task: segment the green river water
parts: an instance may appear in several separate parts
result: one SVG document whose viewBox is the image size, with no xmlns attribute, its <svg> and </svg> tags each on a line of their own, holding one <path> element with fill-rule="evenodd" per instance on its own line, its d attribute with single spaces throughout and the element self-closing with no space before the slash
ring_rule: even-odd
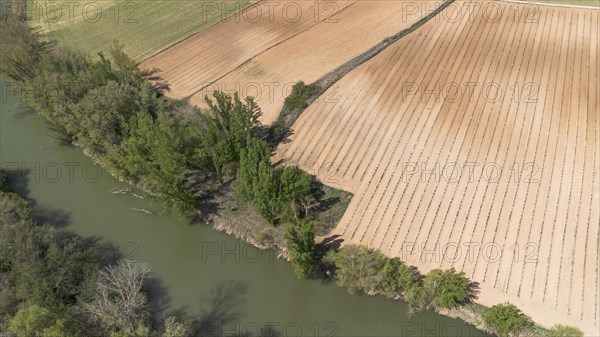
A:
<svg viewBox="0 0 600 337">
<path fill-rule="evenodd" d="M 276 259 L 273 253 L 259 250 L 205 225 L 190 225 L 178 218 L 146 214 L 132 209 L 148 209 L 157 213 L 159 206 L 130 195 L 116 195 L 111 193 L 112 187 L 127 187 L 117 182 L 104 170 L 96 166 L 78 149 L 58 144 L 50 135 L 41 118 L 20 103 L 21 96 L 6 80 L 2 78 L 0 129 L 0 164 L 3 169 L 19 169 L 26 173 L 12 177 L 11 183 L 18 192 L 33 202 L 36 208 L 51 223 L 62 226 L 84 237 L 96 237 L 102 241 L 119 247 L 125 256 L 148 263 L 158 284 L 155 305 L 163 314 L 172 311 L 183 311 L 191 315 L 210 314 L 218 335 L 229 336 L 247 334 L 260 337 L 260 327 L 272 326 L 273 336 L 483 336 L 486 335 L 463 322 L 428 311 L 407 318 L 407 307 L 403 303 L 382 298 L 348 294 L 346 290 L 319 280 L 297 280 L 289 263 Z"/>
</svg>

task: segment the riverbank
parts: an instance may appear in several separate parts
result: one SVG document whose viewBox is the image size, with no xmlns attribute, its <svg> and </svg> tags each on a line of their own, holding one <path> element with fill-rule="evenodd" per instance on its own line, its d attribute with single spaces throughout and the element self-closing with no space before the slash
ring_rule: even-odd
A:
<svg viewBox="0 0 600 337">
<path fill-rule="evenodd" d="M 260 250 L 238 239 L 200 223 L 190 224 L 175 215 L 168 217 L 159 214 L 160 204 L 150 203 L 148 196 L 135 188 L 118 182 L 106 171 L 98 167 L 78 148 L 58 144 L 48 133 L 41 118 L 20 104 L 15 107 L 15 101 L 20 95 L 8 95 L 8 102 L 1 102 L 0 141 L 2 167 L 22 167 L 28 179 L 16 181 L 20 192 L 35 203 L 37 209 L 44 215 L 45 221 L 86 238 L 117 247 L 126 257 L 144 262 L 152 266 L 152 275 L 160 286 L 155 290 L 162 300 L 156 304 L 165 313 L 179 312 L 196 317 L 204 317 L 211 309 L 210 301 L 220 288 L 223 301 L 219 312 L 233 319 L 226 326 L 223 336 L 232 335 L 234 331 L 257 337 L 256 328 L 273 321 L 280 336 L 293 336 L 300 330 L 303 336 L 325 335 L 348 336 L 415 336 L 435 331 L 437 336 L 464 337 L 490 336 L 458 320 L 442 316 L 428 310 L 407 317 L 407 307 L 403 302 L 359 294 L 349 295 L 345 289 L 324 280 L 298 280 L 289 263 L 277 257 L 273 250 Z M 144 200 L 130 194 L 112 194 L 113 188 L 122 189 L 130 188 Z M 133 211 L 132 208 L 149 209 L 154 215 Z M 291 310 L 283 310 L 279 304 L 283 297 Z M 55 178 L 56 167 L 60 167 L 61 177 Z M 233 310 L 226 310 L 233 302 L 238 303 Z M 230 288 L 231 283 L 239 284 L 241 288 Z"/>
</svg>

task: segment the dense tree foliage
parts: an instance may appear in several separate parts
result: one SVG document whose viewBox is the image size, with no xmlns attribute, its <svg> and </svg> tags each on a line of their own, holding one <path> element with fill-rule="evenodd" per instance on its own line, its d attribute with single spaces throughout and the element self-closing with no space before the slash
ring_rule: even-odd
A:
<svg viewBox="0 0 600 337">
<path fill-rule="evenodd" d="M 387 258 L 380 251 L 357 245 L 345 245 L 337 253 L 329 254 L 325 257 L 324 262 L 331 262 L 335 267 L 335 277 L 339 285 L 348 288 L 349 292 L 362 291 L 368 293 L 376 293 L 392 298 L 403 298 L 413 309 L 418 310 L 426 308 L 453 308 L 468 302 L 473 295 L 470 281 L 464 274 L 453 269 L 445 270 L 434 269 L 421 280 L 419 273 L 412 267 L 407 265 L 397 258 Z"/>
<path fill-rule="evenodd" d="M 316 262 L 315 253 L 315 235 L 313 222 L 308 221 L 302 221 L 298 227 L 292 226 L 288 227 L 284 235 L 287 249 L 289 253 L 295 273 L 300 278 L 309 278 L 312 276 L 314 267 Z"/>
<path fill-rule="evenodd" d="M 0 72 L 8 76 L 13 80 L 21 82 L 34 76 L 37 65 L 45 54 L 46 55 L 51 48 L 53 44 L 40 40 L 41 32 L 37 29 L 30 29 L 26 23 L 19 20 L 15 17 L 8 16 L 0 19 L 0 45 L 3 45 L 0 49 Z"/>
<path fill-rule="evenodd" d="M 247 149 L 241 149 L 239 167 L 237 174 L 236 187 L 236 192 L 242 197 L 250 201 L 254 204 L 256 211 L 271 223 L 275 223 L 279 214 L 280 206 L 278 195 L 278 171 L 270 164 L 270 149 L 265 141 L 252 140 Z"/>
<path fill-rule="evenodd" d="M 10 321 L 9 330 L 13 332 L 20 337 L 54 336 L 59 337 L 63 336 L 68 337 L 70 332 L 77 332 L 67 327 L 66 328 L 64 319 L 55 313 L 46 308 L 34 304 L 30 306 L 24 306 L 15 314 L 14 318 Z"/>
<path fill-rule="evenodd" d="M 352 293 L 357 291 L 372 292 L 376 290 L 381 280 L 381 271 L 385 263 L 385 257 L 379 251 L 371 249 L 367 247 L 358 245 L 347 245 L 342 247 L 335 256 L 335 263 L 336 271 L 335 275 L 337 282 L 340 286 L 345 287 Z"/>
<path fill-rule="evenodd" d="M 387 259 L 381 271 L 382 276 L 381 281 L 378 287 L 378 291 L 383 295 L 392 298 L 401 296 L 407 292 L 411 287 L 418 286 L 419 280 L 415 269 L 407 265 L 398 258 Z"/>
<path fill-rule="evenodd" d="M 279 167 L 273 167 L 270 161 L 271 149 L 264 140 L 253 140 L 249 142 L 248 148 L 241 150 L 236 182 L 236 191 L 239 196 L 253 203 L 258 213 L 270 222 L 274 224 L 283 217 L 292 214 L 290 222 L 294 223 L 300 220 L 298 209 L 301 199 L 312 193 L 313 181 L 311 176 L 295 167 L 287 167 L 283 169 Z"/>
<path fill-rule="evenodd" d="M 239 161 L 242 150 L 246 149 L 251 141 L 258 138 L 261 127 L 259 119 L 262 114 L 257 105 L 250 96 L 243 103 L 236 92 L 233 97 L 221 92 L 214 92 L 215 103 L 209 97 L 205 97 L 205 101 L 209 108 L 209 114 L 202 115 L 205 122 L 205 131 L 201 134 L 205 144 L 212 144 L 207 148 L 208 154 L 212 159 L 218 177 L 221 178 L 224 171 L 233 171 Z"/>
<path fill-rule="evenodd" d="M 42 37 L 24 24 L 5 20 L 2 24 L 10 28 L 2 41 L 8 45 L 8 50 L 31 47 L 38 50 L 40 45 L 48 47 L 23 65 L 17 65 L 7 57 L 2 57 L 2 71 L 7 74 L 21 72 L 13 77 L 25 87 L 29 104 L 44 117 L 51 128 L 63 140 L 77 144 L 123 179 L 136 181 L 164 201 L 167 209 L 174 209 L 183 214 L 188 214 L 197 207 L 199 197 L 205 194 L 210 173 L 207 168 L 212 166 L 209 159 L 198 154 L 203 147 L 201 143 L 197 125 L 181 117 L 190 107 L 162 96 L 145 80 L 134 62 L 122 50 L 123 46 L 117 44 L 111 49 L 109 57 L 100 54 L 97 60 L 93 60 L 83 54 L 41 42 Z"/>
<path fill-rule="evenodd" d="M 522 313 L 521 310 L 512 304 L 508 303 L 504 303 L 495 305 L 487 309 L 484 314 L 483 320 L 486 326 L 501 337 L 516 336 L 521 332 L 528 328 L 530 328 L 533 324 L 530 318 Z"/>
<path fill-rule="evenodd" d="M 449 309 L 457 306 L 468 301 L 471 295 L 470 285 L 470 281 L 463 272 L 458 272 L 453 268 L 447 270 L 435 269 L 430 271 L 427 275 L 424 280 L 425 295 L 430 303 L 435 307 Z"/>
<path fill-rule="evenodd" d="M 294 221 L 299 221 L 299 218 L 308 216 L 308 211 L 301 214 L 300 209 L 305 199 L 313 194 L 313 180 L 311 176 L 295 166 L 288 166 L 282 170 L 279 176 L 280 183 L 279 192 L 279 200 L 281 204 L 282 212 L 285 217 L 286 213 L 289 219 L 291 213 Z"/>
</svg>

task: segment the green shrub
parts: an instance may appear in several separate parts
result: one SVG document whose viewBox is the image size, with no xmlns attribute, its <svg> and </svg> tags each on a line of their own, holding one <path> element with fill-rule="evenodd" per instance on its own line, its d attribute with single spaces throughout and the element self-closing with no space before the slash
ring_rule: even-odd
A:
<svg viewBox="0 0 600 337">
<path fill-rule="evenodd" d="M 522 313 L 515 305 L 508 303 L 498 304 L 493 306 L 485 311 L 483 318 L 484 322 L 488 328 L 501 337 L 506 337 L 516 335 L 533 326 L 533 324 L 530 318 Z"/>
<path fill-rule="evenodd" d="M 283 169 L 279 175 L 279 198 L 281 205 L 282 215 L 287 215 L 293 223 L 299 221 L 302 216 L 300 209 L 300 201 L 311 195 L 313 188 L 313 178 L 307 173 L 294 166 L 288 166 Z"/>
<path fill-rule="evenodd" d="M 376 290 L 381 278 L 381 271 L 385 263 L 385 258 L 381 252 L 364 246 L 354 245 L 346 245 L 341 248 L 335 256 L 335 262 L 336 272 L 335 276 L 338 284 L 343 287 L 347 288 L 350 293 L 358 291 L 371 292 Z"/>
<path fill-rule="evenodd" d="M 0 73 L 4 74 L 13 80 L 21 82 L 34 76 L 38 69 L 40 60 L 48 53 L 52 46 L 51 44 L 42 41 L 42 35 L 40 29 L 32 29 L 24 22 L 22 22 L 13 17 L 4 17 L 0 18 L 0 31 L 3 31 L 0 35 L 0 45 L 3 45 L 0 49 Z"/>
<path fill-rule="evenodd" d="M 302 81 L 295 84 L 292 88 L 290 95 L 286 98 L 284 104 L 285 108 L 289 110 L 302 109 L 306 108 L 308 105 L 307 100 L 311 97 L 315 95 L 319 92 L 319 87 L 315 84 L 307 85 Z"/>
<path fill-rule="evenodd" d="M 240 162 L 235 185 L 236 194 L 241 197 L 252 202 L 255 207 L 256 211 L 272 224 L 275 224 L 278 216 L 280 202 L 278 192 L 279 188 L 277 172 L 272 166 L 270 162 L 270 149 L 266 142 L 257 140 L 250 142 L 248 149 L 242 149 L 240 155 Z"/>
<path fill-rule="evenodd" d="M 19 310 L 10 322 L 9 329 L 20 337 L 57 336 L 55 337 L 69 336 L 62 327 L 63 323 L 48 309 L 35 305 L 33 305 Z"/>
<path fill-rule="evenodd" d="M 316 261 L 315 256 L 315 240 L 314 225 L 308 221 L 304 221 L 300 223 L 299 229 L 296 229 L 293 225 L 288 227 L 284 235 L 286 245 L 292 261 L 292 265 L 298 278 L 310 278 Z"/>
<path fill-rule="evenodd" d="M 234 167 L 240 161 L 240 154 L 243 149 L 247 149 L 252 139 L 256 139 L 261 128 L 261 124 L 259 120 L 262 114 L 260 109 L 251 97 L 247 97 L 243 102 L 236 93 L 232 96 L 220 91 L 214 91 L 213 96 L 215 101 L 206 96 L 204 100 L 208 107 L 207 113 L 200 115 L 203 127 L 200 131 L 200 136 L 208 154 L 211 158 L 218 177 L 222 178 L 224 171 L 228 168 Z"/>
<path fill-rule="evenodd" d="M 404 263 L 398 258 L 389 259 L 387 258 L 382 270 L 382 279 L 378 287 L 378 291 L 383 295 L 392 298 L 403 294 L 410 288 L 414 286 L 418 286 L 418 280 L 414 269 Z"/>
<path fill-rule="evenodd" d="M 414 310 L 419 310 L 427 307 L 429 304 L 427 301 L 425 294 L 425 289 L 421 284 L 415 283 L 408 288 L 405 292 L 403 298 L 410 308 Z"/>
<path fill-rule="evenodd" d="M 470 281 L 463 272 L 458 272 L 453 268 L 446 270 L 435 269 L 430 271 L 424 279 L 425 295 L 434 307 L 450 309 L 466 302 L 471 297 L 470 285 Z"/>
<path fill-rule="evenodd" d="M 285 218 L 285 214 L 293 214 L 292 218 L 297 222 L 300 218 L 297 210 L 300 199 L 312 193 L 313 183 L 312 177 L 296 167 L 277 168 L 273 167 L 270 161 L 271 149 L 264 140 L 251 140 L 247 149 L 242 149 L 240 153 L 240 162 L 234 187 L 238 196 L 253 203 L 257 212 L 274 225 L 278 219 Z"/>
</svg>

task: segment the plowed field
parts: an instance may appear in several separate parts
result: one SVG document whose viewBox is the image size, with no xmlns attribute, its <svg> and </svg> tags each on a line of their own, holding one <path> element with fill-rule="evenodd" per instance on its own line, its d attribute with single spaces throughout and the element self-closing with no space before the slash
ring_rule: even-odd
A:
<svg viewBox="0 0 600 337">
<path fill-rule="evenodd" d="M 339 80 L 324 96 L 337 99 L 314 102 L 294 124 L 290 142 L 279 147 L 277 156 L 318 175 L 324 183 L 356 193 L 350 205 L 334 232 L 348 243 L 358 243 L 381 249 L 388 256 L 398 256 L 425 272 L 433 268 L 458 268 L 481 285 L 480 301 L 487 306 L 510 300 L 542 325 L 569 324 L 581 327 L 588 335 L 599 334 L 600 147 L 598 93 L 599 10 L 493 2 L 458 2 L 442 12 L 441 20 L 432 20 Z"/>
<path fill-rule="evenodd" d="M 217 89 L 227 91 L 237 91 L 243 96 L 254 96 L 263 113 L 263 122 L 268 124 L 276 120 L 283 105 L 284 100 L 289 94 L 292 85 L 301 80 L 307 83 L 313 83 L 326 74 L 385 39 L 407 28 L 439 6 L 442 2 L 404 0 L 396 1 L 380 1 L 365 0 L 355 2 L 326 20 L 266 51 L 247 61 L 243 65 L 209 85 L 192 96 L 191 103 L 204 107 L 203 100 L 205 95 L 210 94 Z M 329 101 L 335 99 L 335 94 L 322 98 Z"/>
<path fill-rule="evenodd" d="M 237 68 L 256 55 L 289 39 L 324 21 L 353 3 L 355 1 L 284 1 L 276 2 L 260 1 L 216 24 L 147 59 L 140 64 L 141 69 L 160 69 L 158 75 L 169 83 L 171 90 L 169 96 L 176 98 L 188 97 Z"/>
</svg>

